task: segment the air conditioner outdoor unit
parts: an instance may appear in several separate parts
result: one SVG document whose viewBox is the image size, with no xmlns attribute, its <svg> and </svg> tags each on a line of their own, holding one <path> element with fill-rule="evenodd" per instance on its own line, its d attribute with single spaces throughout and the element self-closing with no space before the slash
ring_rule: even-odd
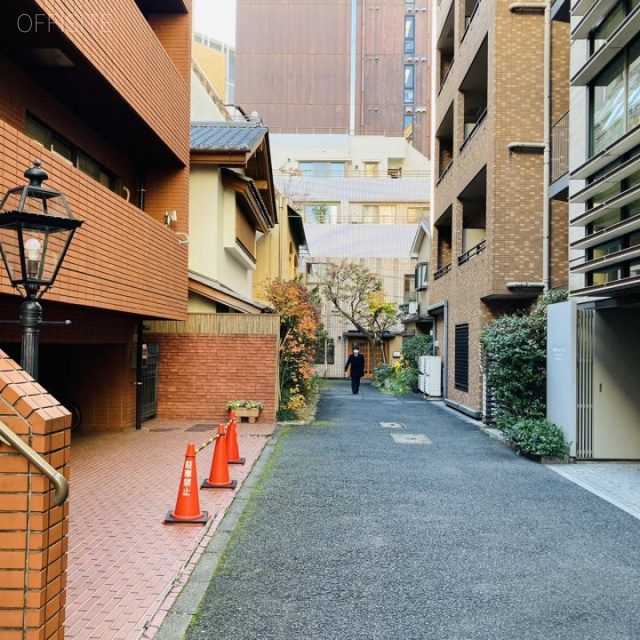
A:
<svg viewBox="0 0 640 640">
<path fill-rule="evenodd" d="M 419 356 L 419 368 L 421 373 L 419 376 L 419 387 L 422 392 L 430 396 L 436 397 L 440 397 L 442 393 L 441 389 L 442 365 L 440 356 Z"/>
<path fill-rule="evenodd" d="M 417 301 L 413 301 L 408 303 L 408 314 L 411 315 L 415 315 L 417 314 L 419 309 L 419 305 Z"/>
</svg>

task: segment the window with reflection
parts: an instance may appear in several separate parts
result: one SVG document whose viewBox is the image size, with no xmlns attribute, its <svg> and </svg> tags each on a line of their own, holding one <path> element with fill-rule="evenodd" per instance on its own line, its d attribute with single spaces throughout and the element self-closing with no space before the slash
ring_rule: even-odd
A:
<svg viewBox="0 0 640 640">
<path fill-rule="evenodd" d="M 415 16 L 405 16 L 404 29 L 404 53 L 409 54 L 415 53 Z"/>
<path fill-rule="evenodd" d="M 627 46 L 594 80 L 590 87 L 590 109 L 591 153 L 595 155 L 612 144 L 628 131 L 640 124 L 640 39 L 637 37 L 636 41 Z"/>
</svg>

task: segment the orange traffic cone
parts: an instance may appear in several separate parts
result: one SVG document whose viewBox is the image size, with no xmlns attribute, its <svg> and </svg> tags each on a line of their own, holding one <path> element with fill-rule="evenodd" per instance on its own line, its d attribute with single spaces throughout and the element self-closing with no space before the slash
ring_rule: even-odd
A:
<svg viewBox="0 0 640 640">
<path fill-rule="evenodd" d="M 235 489 L 237 482 L 236 480 L 230 480 L 228 465 L 227 447 L 225 433 L 225 424 L 218 424 L 218 437 L 215 446 L 209 478 L 202 483 L 201 488 Z"/>
<path fill-rule="evenodd" d="M 198 492 L 196 463 L 195 458 L 195 447 L 193 443 L 190 443 L 187 448 L 183 470 L 175 509 L 173 512 L 168 512 L 164 522 L 167 523 L 190 523 L 205 524 L 208 519 L 208 513 L 200 510 Z"/>
<path fill-rule="evenodd" d="M 230 413 L 230 420 L 226 436 L 227 450 L 228 464 L 232 464 L 241 465 L 245 464 L 246 460 L 244 457 L 240 457 L 237 436 L 235 417 L 235 413 L 232 409 Z"/>
</svg>

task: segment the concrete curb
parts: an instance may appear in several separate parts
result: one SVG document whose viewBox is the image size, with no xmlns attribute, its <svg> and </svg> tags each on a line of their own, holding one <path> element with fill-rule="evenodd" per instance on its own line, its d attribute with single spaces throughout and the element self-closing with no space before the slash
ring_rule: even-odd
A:
<svg viewBox="0 0 640 640">
<path fill-rule="evenodd" d="M 193 617 L 197 612 L 202 599 L 221 558 L 224 553 L 231 538 L 232 534 L 248 504 L 252 492 L 259 481 L 263 471 L 275 448 L 284 428 L 282 424 L 279 424 L 264 448 L 234 499 L 197 563 L 187 582 L 177 598 L 154 636 L 154 640 L 178 640 L 184 638 Z"/>
</svg>

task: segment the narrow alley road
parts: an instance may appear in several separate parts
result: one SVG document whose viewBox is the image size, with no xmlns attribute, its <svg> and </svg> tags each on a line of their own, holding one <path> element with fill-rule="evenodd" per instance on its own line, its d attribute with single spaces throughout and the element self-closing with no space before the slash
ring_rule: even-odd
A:
<svg viewBox="0 0 640 640">
<path fill-rule="evenodd" d="M 640 636 L 640 521 L 537 463 L 518 457 L 502 443 L 447 410 L 417 398 L 393 398 L 364 385 L 360 396 L 352 396 L 348 381 L 334 381 L 325 387 L 314 424 L 286 428 L 267 464 L 225 552 L 187 637 L 191 640 L 419 640 L 637 640 Z"/>
</svg>

